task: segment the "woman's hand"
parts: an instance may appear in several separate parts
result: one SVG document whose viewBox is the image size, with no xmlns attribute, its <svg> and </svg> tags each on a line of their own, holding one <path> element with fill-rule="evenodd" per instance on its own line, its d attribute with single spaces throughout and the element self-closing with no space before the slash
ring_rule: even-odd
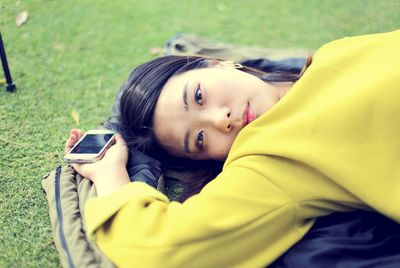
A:
<svg viewBox="0 0 400 268">
<path fill-rule="evenodd" d="M 95 185 L 97 191 L 97 195 L 100 196 L 110 194 L 117 190 L 124 185 L 130 182 L 128 174 L 126 170 L 126 166 L 128 159 L 128 149 L 123 139 L 118 135 L 116 135 L 116 142 L 107 150 L 102 159 L 96 162 L 88 164 L 72 164 L 72 166 L 78 173 L 92 181 Z M 70 134 L 70 136 L 65 145 L 66 152 L 70 150 L 73 146 L 84 134 L 81 130 L 73 129 Z"/>
<path fill-rule="evenodd" d="M 110 147 L 105 153 L 102 159 L 93 163 L 83 164 L 79 164 L 75 163 L 71 165 L 78 173 L 87 178 L 95 182 L 96 173 L 102 172 L 106 169 L 112 170 L 118 168 L 125 168 L 128 158 L 128 150 L 126 145 L 122 138 L 118 135 L 116 135 L 116 140 L 115 144 Z M 78 129 L 74 129 L 70 131 L 70 136 L 65 144 L 65 151 L 68 152 L 74 145 L 84 134 L 84 132 Z"/>
</svg>

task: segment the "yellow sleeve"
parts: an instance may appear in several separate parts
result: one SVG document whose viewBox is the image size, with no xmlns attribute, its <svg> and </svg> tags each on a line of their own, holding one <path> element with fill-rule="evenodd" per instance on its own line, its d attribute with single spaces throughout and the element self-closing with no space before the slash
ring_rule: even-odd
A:
<svg viewBox="0 0 400 268">
<path fill-rule="evenodd" d="M 307 228 L 296 227 L 296 206 L 285 193 L 263 176 L 255 171 L 236 166 L 228 168 L 204 188 L 201 193 L 190 198 L 183 203 L 170 202 L 166 196 L 144 183 L 136 182 L 126 185 L 119 191 L 107 196 L 94 198 L 88 201 L 85 215 L 89 237 L 95 235 L 96 241 L 103 252 L 120 268 L 135 265 L 139 267 L 229 267 L 238 266 L 263 267 L 278 257 L 303 236 Z"/>
</svg>

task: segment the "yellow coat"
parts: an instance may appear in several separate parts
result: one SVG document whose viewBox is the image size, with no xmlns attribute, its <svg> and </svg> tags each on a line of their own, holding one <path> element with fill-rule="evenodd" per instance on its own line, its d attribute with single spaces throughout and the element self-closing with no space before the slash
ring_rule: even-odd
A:
<svg viewBox="0 0 400 268">
<path fill-rule="evenodd" d="M 329 43 L 317 51 L 309 68 L 283 99 L 270 110 L 242 130 L 233 144 L 222 173 L 199 193 L 183 203 L 169 202 L 168 198 L 151 187 L 139 182 L 131 183 L 112 195 L 91 199 L 87 204 L 85 216 L 89 235 L 95 236 L 102 251 L 119 267 L 262 267 L 272 262 L 299 240 L 311 227 L 317 217 L 336 211 L 345 211 L 357 208 L 375 210 L 400 223 L 400 31 L 388 33 L 346 38 Z"/>
</svg>

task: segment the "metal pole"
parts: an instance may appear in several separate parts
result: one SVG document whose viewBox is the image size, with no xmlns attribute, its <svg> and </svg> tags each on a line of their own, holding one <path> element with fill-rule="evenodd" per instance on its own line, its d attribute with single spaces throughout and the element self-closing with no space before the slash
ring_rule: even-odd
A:
<svg viewBox="0 0 400 268">
<path fill-rule="evenodd" d="M 12 80 L 12 79 L 8 65 L 8 64 L 4 47 L 2 39 L 1 32 L 0 33 L 0 55 L 2 63 L 4 73 L 6 80 L 6 88 L 8 92 L 12 92 L 14 91 L 16 87 Z"/>
</svg>

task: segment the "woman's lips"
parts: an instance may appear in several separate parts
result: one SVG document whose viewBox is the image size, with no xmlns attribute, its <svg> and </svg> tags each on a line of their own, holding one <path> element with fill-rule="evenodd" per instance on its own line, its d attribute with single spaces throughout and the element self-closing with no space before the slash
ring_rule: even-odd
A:
<svg viewBox="0 0 400 268">
<path fill-rule="evenodd" d="M 243 127 L 252 122 L 256 117 L 255 113 L 251 107 L 250 104 L 248 104 L 245 110 L 244 115 L 244 122 Z"/>
<path fill-rule="evenodd" d="M 247 111 L 247 124 L 248 124 L 253 121 L 256 117 L 255 113 L 254 112 L 250 106 L 249 104 Z"/>
</svg>

